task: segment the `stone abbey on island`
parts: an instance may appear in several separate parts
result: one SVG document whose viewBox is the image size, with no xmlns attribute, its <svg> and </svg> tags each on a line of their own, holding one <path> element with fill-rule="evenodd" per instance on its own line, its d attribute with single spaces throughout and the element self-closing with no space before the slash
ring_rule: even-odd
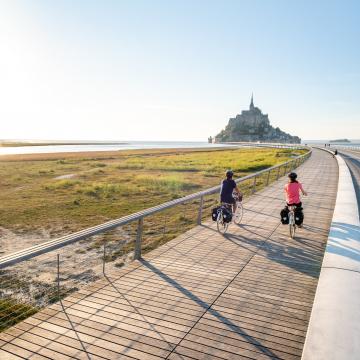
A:
<svg viewBox="0 0 360 360">
<path fill-rule="evenodd" d="M 252 95 L 249 110 L 244 110 L 234 118 L 230 118 L 227 126 L 219 134 L 215 136 L 215 143 L 226 142 L 266 142 L 289 143 L 300 143 L 301 139 L 297 136 L 293 136 L 281 130 L 277 127 L 275 128 L 271 125 L 267 114 L 263 114 L 261 110 L 258 107 L 254 106 L 253 97 Z M 213 138 L 209 137 L 208 141 L 213 143 Z"/>
</svg>

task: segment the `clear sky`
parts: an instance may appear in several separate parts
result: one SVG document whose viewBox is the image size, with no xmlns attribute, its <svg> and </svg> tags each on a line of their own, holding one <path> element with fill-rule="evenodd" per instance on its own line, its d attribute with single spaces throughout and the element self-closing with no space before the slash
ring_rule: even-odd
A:
<svg viewBox="0 0 360 360">
<path fill-rule="evenodd" d="M 64 0 L 60 1 L 34 0 L 0 0 L 0 139 L 29 138 L 35 139 L 134 140 L 206 140 L 207 136 L 216 134 L 227 124 L 228 119 L 248 107 L 253 91 L 255 104 L 268 114 L 272 125 L 305 139 L 360 138 L 360 1 L 334 1 L 250 0 L 246 1 L 176 0 L 118 1 Z"/>
</svg>

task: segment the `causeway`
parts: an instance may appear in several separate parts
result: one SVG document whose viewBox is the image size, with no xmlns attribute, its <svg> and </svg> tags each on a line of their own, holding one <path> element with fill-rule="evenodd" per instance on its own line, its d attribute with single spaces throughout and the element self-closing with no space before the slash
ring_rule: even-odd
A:
<svg viewBox="0 0 360 360">
<path fill-rule="evenodd" d="M 102 279 L 50 306 L 0 334 L 0 359 L 144 359 L 148 360 L 165 359 L 179 360 L 202 359 L 300 359 L 303 347 L 336 198 L 338 175 L 338 167 L 335 159 L 326 152 L 314 149 L 311 157 L 297 170 L 299 179 L 310 195 L 303 198 L 305 217 L 304 227 L 298 230 L 295 239 L 289 239 L 288 227 L 280 224 L 279 213 L 284 204 L 283 187 L 287 179 L 283 177 L 265 189 L 246 199 L 242 225 L 231 224 L 225 236 L 218 233 L 215 224 L 210 221 L 196 227 L 146 255 L 139 261 L 132 262 L 129 266 L 107 274 Z"/>
</svg>

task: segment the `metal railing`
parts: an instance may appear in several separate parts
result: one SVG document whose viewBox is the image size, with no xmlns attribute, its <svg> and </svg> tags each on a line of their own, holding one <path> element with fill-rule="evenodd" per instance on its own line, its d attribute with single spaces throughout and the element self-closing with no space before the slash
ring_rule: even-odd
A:
<svg viewBox="0 0 360 360">
<path fill-rule="evenodd" d="M 0 258 L 0 331 L 31 315 L 40 308 L 64 298 L 68 294 L 80 289 L 82 286 L 101 278 L 107 271 L 111 271 L 134 259 L 140 259 L 143 252 L 149 251 L 202 223 L 204 219 L 209 218 L 210 209 L 218 203 L 220 185 L 215 187 L 164 203 L 157 206 L 61 237 L 48 241 Z M 242 192 L 246 195 L 250 195 L 263 188 L 300 165 L 311 156 L 311 149 L 307 153 L 283 163 L 235 180 L 240 186 Z"/>
<path fill-rule="evenodd" d="M 249 142 L 220 142 L 220 144 L 235 145 L 239 145 L 242 147 L 269 147 L 274 148 L 293 149 L 303 149 L 305 145 L 298 144 L 278 143 L 269 143 Z"/>
<path fill-rule="evenodd" d="M 354 146 L 338 145 L 332 144 L 329 148 L 330 150 L 335 149 L 356 151 L 360 151 L 360 146 Z"/>
</svg>

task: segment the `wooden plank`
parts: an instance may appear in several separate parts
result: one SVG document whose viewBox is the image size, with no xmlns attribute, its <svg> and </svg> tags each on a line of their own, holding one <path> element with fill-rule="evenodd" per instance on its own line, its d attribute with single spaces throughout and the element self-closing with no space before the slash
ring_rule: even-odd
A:
<svg viewBox="0 0 360 360">
<path fill-rule="evenodd" d="M 68 360 L 73 358 L 86 360 L 88 358 L 85 352 L 81 349 L 77 349 L 68 345 L 68 344 L 61 343 L 51 340 L 45 338 L 32 333 L 23 332 L 16 338 L 20 341 L 24 341 L 24 344 L 32 344 L 27 346 L 28 349 L 34 349 L 46 356 L 51 358 L 55 358 L 61 360 Z"/>
<path fill-rule="evenodd" d="M 186 332 L 193 323 L 193 321 L 187 325 L 183 325 L 151 317 L 142 316 L 136 313 L 128 313 L 126 314 L 122 311 L 110 305 L 106 306 L 99 305 L 89 301 L 77 304 L 73 304 L 70 309 L 69 306 L 66 311 L 69 313 L 72 311 L 78 311 L 85 312 L 89 314 L 97 314 L 97 315 L 109 318 L 116 319 L 119 321 L 124 321 L 135 325 L 140 326 L 144 323 L 152 324 L 157 327 L 163 329 L 164 332 L 168 331 L 168 329 L 172 329 L 178 332 Z M 67 304 L 66 299 L 62 303 Z M 56 304 L 52 307 L 55 308 Z"/>
<path fill-rule="evenodd" d="M 0 358 L 2 360 L 13 360 L 24 359 L 24 358 L 11 353 L 0 348 Z M 0 347 L 4 344 L 2 344 L 0 343 Z"/>
<path fill-rule="evenodd" d="M 140 325 L 129 322 L 119 321 L 116 317 L 108 318 L 102 316 L 98 314 L 91 314 L 74 310 L 70 310 L 72 311 L 67 311 L 68 316 L 75 316 L 82 317 L 86 319 L 90 319 L 101 323 L 107 325 L 113 326 L 119 329 L 123 329 L 137 333 L 141 334 L 145 333 L 151 336 L 159 338 L 169 342 L 177 342 L 184 336 L 185 332 L 180 332 L 176 330 L 167 328 L 162 328 L 158 326 L 145 322 Z M 28 323 L 30 321 L 36 321 L 38 317 L 40 320 L 43 314 L 35 314 L 32 318 L 24 320 Z M 41 327 L 41 324 L 37 325 Z"/>
<path fill-rule="evenodd" d="M 174 299 L 169 300 L 166 302 L 154 301 L 151 299 L 145 299 L 142 301 L 134 301 L 128 298 L 124 299 L 113 298 L 113 305 L 124 311 L 132 312 L 136 311 L 144 314 L 148 314 L 156 318 L 161 317 L 173 317 L 175 322 L 182 324 L 184 324 L 183 320 L 191 321 L 202 313 L 204 310 L 203 306 L 198 305 L 196 310 L 190 309 L 186 314 L 186 306 Z M 108 296 L 106 296 L 105 301 L 101 294 L 96 294 L 100 296 L 87 297 L 87 299 L 104 305 L 106 300 L 109 301 Z M 74 296 L 68 301 L 76 303 L 77 296 Z"/>
<path fill-rule="evenodd" d="M 215 348 L 210 348 L 199 344 L 193 343 L 190 344 L 186 342 L 187 347 L 179 345 L 176 349 L 176 353 L 180 355 L 184 355 L 199 360 L 209 360 L 207 359 L 218 360 L 223 359 L 227 360 L 231 359 L 232 360 L 249 360 L 249 357 L 233 354 L 219 350 Z"/>
<path fill-rule="evenodd" d="M 285 345 L 277 343 L 272 342 L 268 340 L 262 340 L 260 341 L 253 337 L 245 336 L 230 330 L 224 330 L 216 328 L 212 329 L 199 323 L 192 331 L 189 335 L 193 335 L 200 336 L 207 339 L 211 339 L 217 342 L 228 344 L 239 344 L 238 346 L 243 348 L 247 348 L 252 350 L 256 352 L 260 351 L 259 347 L 269 348 L 273 352 L 277 354 L 284 354 L 278 357 L 284 356 L 289 354 L 299 356 L 301 355 L 301 349 L 291 347 L 287 344 Z"/>
<path fill-rule="evenodd" d="M 104 300 L 100 297 L 91 296 L 86 298 L 87 300 L 106 307 L 109 303 L 113 307 L 123 312 L 125 316 L 129 316 L 131 317 L 133 313 L 137 316 L 147 316 L 155 318 L 173 322 L 177 324 L 188 326 L 194 322 L 194 316 L 198 315 L 202 311 L 192 311 L 191 314 L 186 314 L 178 311 L 178 307 L 176 302 L 171 303 L 166 306 L 162 307 L 158 305 L 156 306 L 147 306 L 142 303 L 131 301 L 131 302 L 121 299 Z M 76 296 L 70 297 L 72 298 L 67 298 L 68 302 L 72 302 L 72 300 L 77 300 Z M 81 303 L 75 302 L 81 305 Z"/>
<path fill-rule="evenodd" d="M 165 350 L 171 350 L 174 348 L 174 344 L 169 342 L 162 338 L 160 334 L 156 337 L 151 337 L 149 333 L 144 332 L 137 332 L 137 333 L 118 328 L 114 326 L 110 326 L 99 322 L 74 316 L 70 317 L 60 312 L 50 317 L 46 322 L 47 323 L 69 328 L 69 324 L 73 329 L 73 326 L 84 326 L 90 329 L 95 329 L 96 331 L 100 331 L 124 338 L 128 340 L 142 343 L 156 347 Z M 39 327 L 34 327 L 24 322 L 16 326 L 20 328 L 26 327 L 27 331 L 33 331 L 33 329 L 39 329 Z M 69 317 L 71 320 L 71 325 L 69 322 Z"/>
<path fill-rule="evenodd" d="M 287 359 L 291 360 L 298 359 L 298 356 L 293 355 L 279 352 L 275 352 L 271 349 L 265 347 L 252 345 L 254 346 L 250 349 L 245 347 L 243 342 L 242 344 L 233 342 L 231 343 L 219 342 L 209 339 L 189 334 L 181 343 L 181 347 L 182 346 L 192 349 L 198 349 L 205 353 L 211 354 L 227 359 L 247 358 L 261 360 L 267 360 L 276 356 L 281 356 L 282 359 Z"/>
<path fill-rule="evenodd" d="M 296 309 L 290 308 L 281 304 L 277 307 L 275 303 L 267 303 L 263 301 L 257 301 L 253 299 L 247 299 L 241 298 L 237 303 L 235 297 L 230 301 L 229 299 L 224 297 L 216 301 L 215 305 L 218 306 L 235 310 L 241 310 L 244 308 L 245 311 L 257 311 L 264 314 L 265 316 L 269 316 L 269 314 L 273 314 L 273 316 L 280 316 L 291 319 L 296 320 L 300 322 L 306 322 L 310 315 L 310 312 L 303 311 Z"/>
<path fill-rule="evenodd" d="M 14 355 L 17 357 L 24 359 L 46 360 L 50 359 L 49 358 L 39 354 L 33 352 L 27 349 L 20 346 L 16 345 L 15 340 L 14 342 L 8 343 L 2 346 L 0 350 L 4 351 L 8 354 Z"/>
<path fill-rule="evenodd" d="M 47 347 L 40 346 L 32 342 L 27 341 L 17 336 L 10 336 L 13 338 L 9 342 L 2 346 L 2 349 L 27 359 L 29 358 L 42 359 L 49 359 L 47 358 L 53 359 L 66 360 L 71 359 L 71 356 L 67 356 L 55 351 L 54 351 Z M 16 331 L 12 330 L 13 334 Z"/>
<path fill-rule="evenodd" d="M 111 359 L 118 356 L 118 354 L 128 355 L 130 360 L 132 357 L 140 359 L 145 356 L 150 359 L 162 358 L 167 355 L 169 351 L 147 344 L 132 340 L 106 332 L 85 326 L 76 324 L 70 324 L 67 320 L 65 321 L 52 317 L 51 322 L 42 323 L 40 329 L 40 336 L 32 334 L 28 337 L 38 344 L 41 338 L 46 339 L 49 333 L 57 334 L 55 338 L 58 343 L 62 338 L 61 344 L 68 338 L 77 341 L 81 346 L 70 347 L 68 341 L 66 345 L 56 345 L 57 351 L 61 350 L 61 346 L 65 349 L 65 353 L 75 357 L 81 352 L 87 351 L 91 348 L 92 352 L 96 351 L 96 355 Z M 56 343 L 52 340 L 45 340 L 54 347 Z M 21 335 L 22 338 L 28 335 Z"/>
<path fill-rule="evenodd" d="M 92 359 L 104 359 L 110 358 L 114 356 L 114 354 L 106 349 L 87 344 L 88 343 L 81 342 L 76 338 L 74 338 L 57 333 L 46 330 L 40 327 L 32 326 L 23 322 L 15 326 L 15 327 L 22 330 L 26 329 L 27 333 L 29 337 L 29 341 L 33 339 L 32 335 L 35 335 L 34 340 L 36 337 L 43 338 L 49 340 L 54 343 L 62 344 L 78 350 L 76 357 L 77 359 L 81 359 L 88 360 L 90 354 Z M 132 358 L 127 358 L 128 360 L 132 360 Z"/>
<path fill-rule="evenodd" d="M 299 330 L 303 332 L 306 331 L 307 326 L 305 321 L 292 317 L 279 315 L 279 313 L 273 312 L 267 312 L 263 311 L 260 307 L 256 310 L 254 310 L 245 306 L 238 307 L 239 310 L 221 306 L 213 305 L 212 308 L 216 311 L 222 313 L 227 318 L 228 314 L 233 315 L 241 316 L 246 318 L 255 319 L 260 321 L 264 323 L 271 323 L 279 325 L 285 324 L 293 329 Z"/>
</svg>

